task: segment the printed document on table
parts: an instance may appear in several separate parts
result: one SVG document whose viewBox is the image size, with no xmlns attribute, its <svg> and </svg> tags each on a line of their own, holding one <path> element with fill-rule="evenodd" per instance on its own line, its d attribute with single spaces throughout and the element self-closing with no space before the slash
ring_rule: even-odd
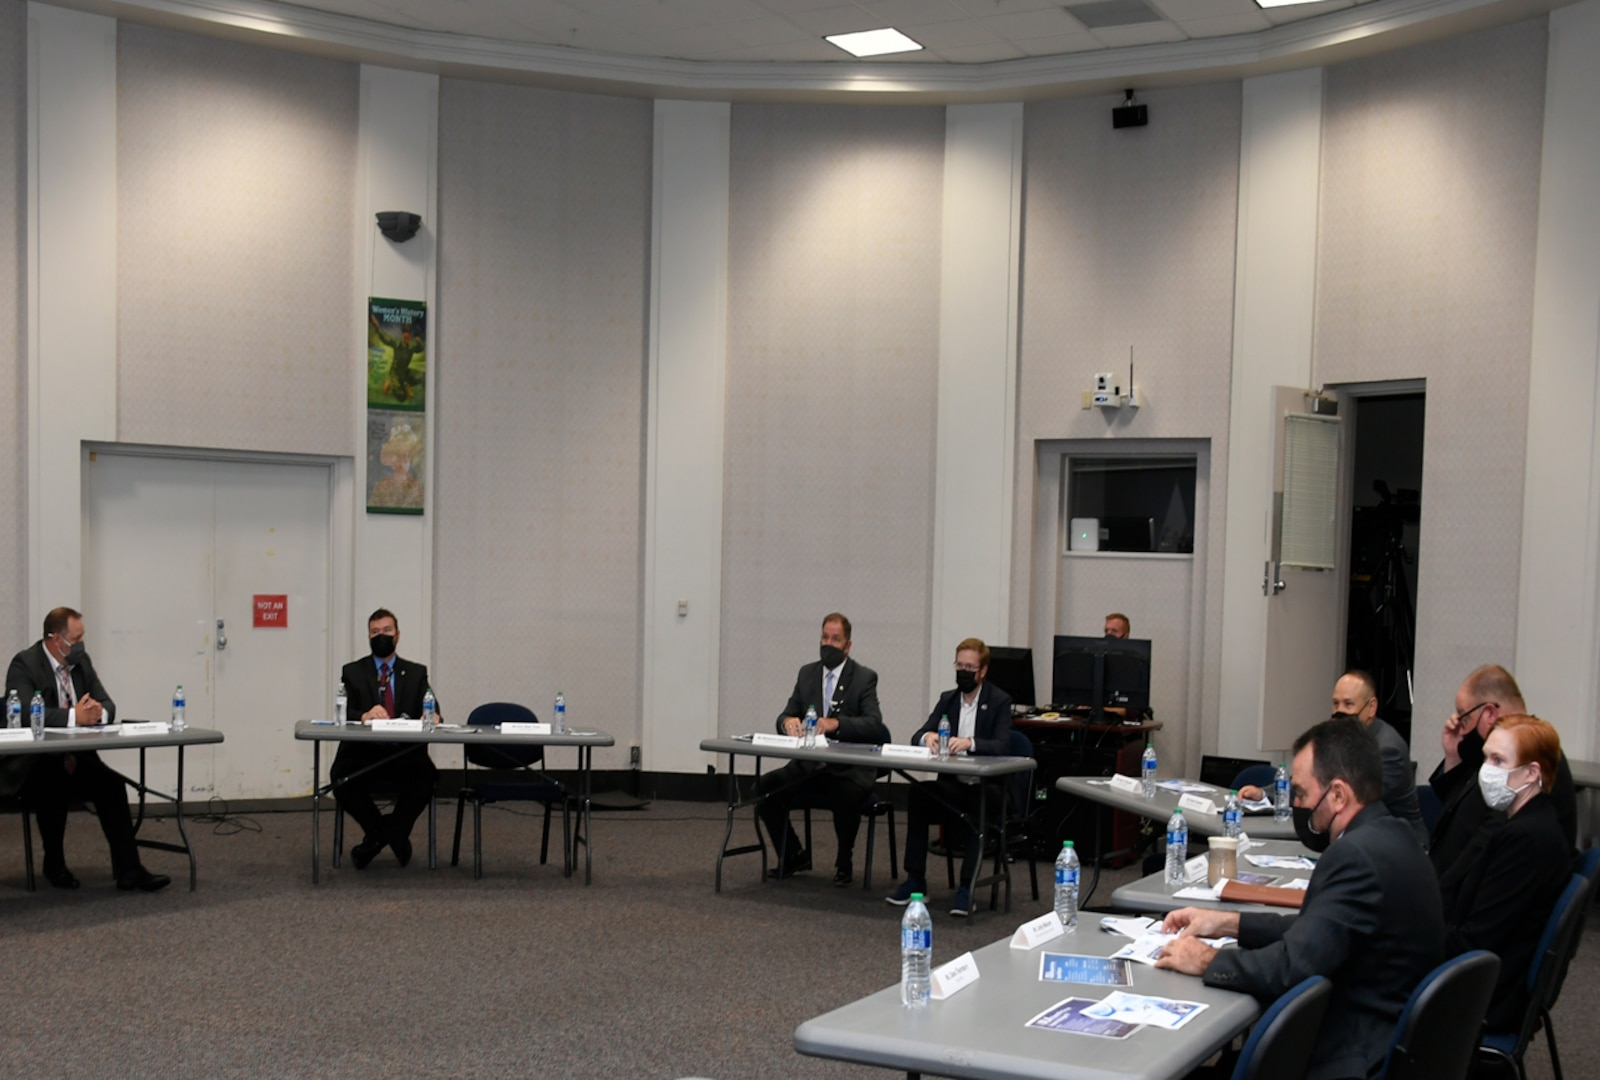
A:
<svg viewBox="0 0 1600 1080">
<path fill-rule="evenodd" d="M 1025 1026 L 1047 1030 L 1082 1034 L 1115 1039 L 1124 1039 L 1139 1029 L 1139 1024 L 1085 1016 L 1086 1009 L 1099 1003 L 1092 999 L 1080 998 L 1068 998 L 1054 1005 L 1027 1021 Z"/>
<path fill-rule="evenodd" d="M 1081 983 L 1095 985 L 1118 986 L 1130 986 L 1132 982 L 1132 972 L 1129 960 L 1095 956 L 1044 952 L 1040 959 L 1040 980 Z"/>
<path fill-rule="evenodd" d="M 1206 1007 L 1203 1003 L 1180 1001 L 1164 998 L 1130 994 L 1122 991 L 1114 991 L 1099 1002 L 1084 1010 L 1086 1015 L 1099 1019 L 1119 1021 L 1124 1023 L 1156 1026 L 1168 1030 L 1178 1030 Z"/>
<path fill-rule="evenodd" d="M 1301 856 L 1286 856 L 1250 854 L 1245 856 L 1246 860 L 1254 866 L 1267 869 L 1302 870 L 1315 870 L 1316 863 L 1311 859 Z"/>
</svg>

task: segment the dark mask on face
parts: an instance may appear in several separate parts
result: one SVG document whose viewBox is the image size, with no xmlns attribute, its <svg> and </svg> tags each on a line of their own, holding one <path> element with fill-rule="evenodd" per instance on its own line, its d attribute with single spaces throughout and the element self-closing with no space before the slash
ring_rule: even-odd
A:
<svg viewBox="0 0 1600 1080">
<path fill-rule="evenodd" d="M 86 655 L 86 651 L 82 641 L 70 644 L 67 650 L 64 662 L 65 665 L 71 667 L 82 663 Z"/>
<path fill-rule="evenodd" d="M 369 643 L 372 655 L 380 659 L 384 659 L 393 655 L 396 643 L 394 635 L 384 634 L 378 634 L 369 638 Z"/>
<path fill-rule="evenodd" d="M 1311 851 L 1319 853 L 1325 851 L 1331 842 L 1331 838 L 1327 828 L 1321 831 L 1314 830 L 1311 823 L 1312 817 L 1326 799 L 1329 789 L 1325 789 L 1324 794 L 1315 806 L 1308 808 L 1293 808 L 1292 813 L 1294 828 L 1299 841 Z"/>
<path fill-rule="evenodd" d="M 956 685 L 963 694 L 971 693 L 978 685 L 976 673 L 966 670 L 956 670 Z"/>
<path fill-rule="evenodd" d="M 841 665 L 845 658 L 845 653 L 843 649 L 837 646 L 823 644 L 820 648 L 820 656 L 825 668 L 831 669 Z"/>
<path fill-rule="evenodd" d="M 1358 718 L 1358 714 L 1348 712 L 1334 711 L 1330 718 L 1334 720 L 1353 720 Z"/>
</svg>

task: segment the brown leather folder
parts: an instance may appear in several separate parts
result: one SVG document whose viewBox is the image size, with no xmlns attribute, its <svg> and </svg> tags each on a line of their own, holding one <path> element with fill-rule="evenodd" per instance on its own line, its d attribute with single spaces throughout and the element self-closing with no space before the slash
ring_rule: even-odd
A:
<svg viewBox="0 0 1600 1080">
<path fill-rule="evenodd" d="M 1305 890 L 1279 887 L 1242 884 L 1231 880 L 1222 888 L 1221 899 L 1228 901 L 1277 906 L 1299 909 L 1304 902 Z"/>
</svg>

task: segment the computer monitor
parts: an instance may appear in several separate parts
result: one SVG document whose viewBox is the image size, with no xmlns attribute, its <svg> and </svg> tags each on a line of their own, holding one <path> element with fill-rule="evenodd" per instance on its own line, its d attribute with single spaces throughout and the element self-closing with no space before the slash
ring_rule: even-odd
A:
<svg viewBox="0 0 1600 1080">
<path fill-rule="evenodd" d="M 1008 694 L 1014 705 L 1031 706 L 1036 705 L 1036 699 L 1032 652 L 1030 647 L 991 646 L 987 681 Z"/>
<path fill-rule="evenodd" d="M 1092 717 L 1099 717 L 1107 707 L 1122 708 L 1127 719 L 1137 719 L 1149 710 L 1150 640 L 1057 635 L 1054 640 L 1052 672 L 1052 701 L 1059 706 L 1088 709 Z"/>
</svg>

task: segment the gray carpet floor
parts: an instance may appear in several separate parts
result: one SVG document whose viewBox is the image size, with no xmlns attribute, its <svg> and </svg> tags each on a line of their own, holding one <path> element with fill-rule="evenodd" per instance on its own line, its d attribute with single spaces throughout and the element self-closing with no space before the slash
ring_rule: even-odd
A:
<svg viewBox="0 0 1600 1080">
<path fill-rule="evenodd" d="M 147 866 L 175 877 L 173 887 L 154 895 L 119 893 L 111 881 L 103 839 L 91 816 L 72 815 L 66 853 L 84 888 L 26 893 L 17 833 L 0 851 L 0 958 L 10 987 L 0 1051 L 0 1077 L 346 1077 L 481 1076 L 778 1078 L 887 1076 L 885 1072 L 798 1056 L 790 1041 L 797 1023 L 897 982 L 899 910 L 885 904 L 887 855 L 880 833 L 874 891 L 860 890 L 861 842 L 855 888 L 831 887 L 831 828 L 819 821 L 817 871 L 783 884 L 760 883 L 754 856 L 729 861 L 722 895 L 712 892 L 714 858 L 724 828 L 719 806 L 658 801 L 642 811 L 597 815 L 592 887 L 538 862 L 538 820 L 493 806 L 485 811 L 485 879 L 473 881 L 470 864 L 447 866 L 454 806 L 440 811 L 441 866 L 429 872 L 423 852 L 404 870 L 385 851 L 367 871 L 325 869 L 321 886 L 311 885 L 309 813 L 252 814 L 255 830 L 191 823 L 200 870 L 199 890 L 189 893 L 182 857 L 147 851 Z M 1567 1077 L 1600 1076 L 1600 1033 L 1588 1018 L 1600 984 L 1600 949 L 1587 940 L 1568 978 L 1556 1020 Z M 1012 913 L 949 918 L 941 865 L 935 862 L 935 960 L 997 940 L 1048 906 L 1029 899 L 1026 864 L 1019 865 Z M 1530 1054 L 1530 1076 L 1551 1075 L 1542 1045 Z M 1135 874 L 1132 869 L 1108 873 L 1098 898 Z M 176 834 L 169 821 L 146 825 L 156 839 Z M 324 815 L 324 859 L 333 830 Z"/>
</svg>

